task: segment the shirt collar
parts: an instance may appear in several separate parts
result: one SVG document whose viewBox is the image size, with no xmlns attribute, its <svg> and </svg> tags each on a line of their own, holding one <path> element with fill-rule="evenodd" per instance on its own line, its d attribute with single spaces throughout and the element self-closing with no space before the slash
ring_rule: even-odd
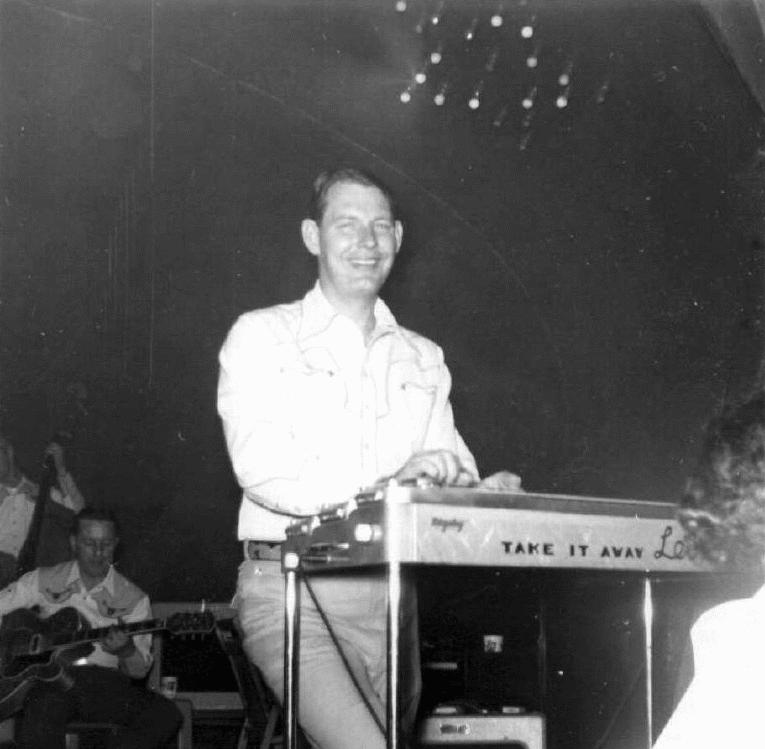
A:
<svg viewBox="0 0 765 749">
<path fill-rule="evenodd" d="M 89 592 L 92 593 L 102 588 L 106 590 L 110 595 L 114 596 L 114 567 L 112 565 L 104 579 L 93 587 Z M 83 590 L 85 585 L 82 582 L 78 562 L 74 560 L 67 579 L 67 585 L 78 581 Z"/>
<path fill-rule="evenodd" d="M 318 279 L 313 287 L 305 296 L 302 301 L 302 314 L 298 336 L 298 340 L 305 340 L 326 331 L 337 318 L 341 317 L 340 313 L 335 309 L 326 297 L 321 289 Z M 374 339 L 383 333 L 397 330 L 398 326 L 394 316 L 383 300 L 378 297 L 375 303 L 374 310 L 376 325 L 373 335 Z"/>
</svg>

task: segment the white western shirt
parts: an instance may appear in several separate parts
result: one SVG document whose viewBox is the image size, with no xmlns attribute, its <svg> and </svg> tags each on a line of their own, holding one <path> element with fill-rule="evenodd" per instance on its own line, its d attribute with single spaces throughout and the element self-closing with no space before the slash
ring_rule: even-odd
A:
<svg viewBox="0 0 765 749">
<path fill-rule="evenodd" d="M 42 618 L 46 618 L 67 607 L 71 607 L 80 612 L 91 627 L 98 628 L 143 621 L 151 619 L 151 610 L 148 596 L 111 566 L 105 578 L 88 591 L 81 582 L 78 562 L 70 561 L 51 567 L 39 568 L 26 574 L 0 592 L 0 617 L 16 609 L 38 607 Z M 117 656 L 103 650 L 98 642 L 94 643 L 94 650 L 86 659 L 88 664 L 121 669 L 133 678 L 141 678 L 147 674 L 152 662 L 151 649 L 152 635 L 146 634 L 132 637 L 137 650 L 121 662 Z"/>
<path fill-rule="evenodd" d="M 449 397 L 451 380 L 440 346 L 398 325 L 388 307 L 379 299 L 375 307 L 376 328 L 367 346 L 358 327 L 332 307 L 317 285 L 301 300 L 243 314 L 234 324 L 221 350 L 218 406 L 234 471 L 243 490 L 238 533 L 240 539 L 283 540 L 286 527 L 298 517 L 313 514 L 325 505 L 350 500 L 359 489 L 397 471 L 415 451 L 445 448 L 456 453 L 467 470 L 478 478 L 474 459 L 455 428 Z"/>
</svg>

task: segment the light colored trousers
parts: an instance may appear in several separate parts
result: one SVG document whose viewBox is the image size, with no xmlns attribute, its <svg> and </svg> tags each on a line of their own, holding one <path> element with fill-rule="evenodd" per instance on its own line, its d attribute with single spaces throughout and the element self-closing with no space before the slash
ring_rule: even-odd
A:
<svg viewBox="0 0 765 749">
<path fill-rule="evenodd" d="M 300 656 L 298 714 L 300 726 L 316 749 L 385 749 L 385 738 L 349 675 L 339 653 L 303 584 L 300 593 Z M 328 576 L 316 575 L 309 580 L 321 608 L 325 613 L 359 684 L 381 724 L 385 726 L 386 662 L 386 585 L 382 573 Z M 267 684 L 281 702 L 283 698 L 284 609 L 284 578 L 278 561 L 246 560 L 240 566 L 235 603 L 244 637 L 244 647 L 249 657 L 261 671 Z M 401 723 L 407 730 L 413 723 L 421 688 L 417 631 L 416 597 L 412 586 L 405 586 L 401 632 Z"/>
</svg>

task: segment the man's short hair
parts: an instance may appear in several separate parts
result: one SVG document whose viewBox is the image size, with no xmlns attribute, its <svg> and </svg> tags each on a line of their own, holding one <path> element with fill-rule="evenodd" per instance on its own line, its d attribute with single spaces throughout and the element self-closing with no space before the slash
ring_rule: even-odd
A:
<svg viewBox="0 0 765 749">
<path fill-rule="evenodd" d="M 70 536 L 75 536 L 79 533 L 80 525 L 83 521 L 91 521 L 108 522 L 113 525 L 115 532 L 115 536 L 119 536 L 119 524 L 116 516 L 112 510 L 104 507 L 85 507 L 77 513 L 72 521 L 70 532 Z"/>
<path fill-rule="evenodd" d="M 689 482 L 679 515 L 693 550 L 708 560 L 721 565 L 738 568 L 759 567 L 765 553 L 765 393 L 758 392 L 743 403 L 728 408 L 708 425 L 697 471 Z"/>
<path fill-rule="evenodd" d="M 341 167 L 330 170 L 324 171 L 318 175 L 314 182 L 308 212 L 309 217 L 320 224 L 326 209 L 328 192 L 333 185 L 341 183 L 352 183 L 376 188 L 382 192 L 388 203 L 393 218 L 397 219 L 397 208 L 393 194 L 389 187 L 376 176 L 364 170 L 353 167 Z"/>
</svg>

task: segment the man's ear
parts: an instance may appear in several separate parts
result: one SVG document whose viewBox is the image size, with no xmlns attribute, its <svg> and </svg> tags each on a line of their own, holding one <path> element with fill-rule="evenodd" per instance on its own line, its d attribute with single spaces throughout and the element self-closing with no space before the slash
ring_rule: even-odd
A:
<svg viewBox="0 0 765 749">
<path fill-rule="evenodd" d="M 394 234 L 396 241 L 396 252 L 397 254 L 402 244 L 403 234 L 403 226 L 400 220 L 396 220 L 394 226 Z"/>
<path fill-rule="evenodd" d="M 315 220 L 306 218 L 301 222 L 301 232 L 303 241 L 305 246 L 311 254 L 317 256 L 320 254 L 319 227 Z"/>
</svg>

